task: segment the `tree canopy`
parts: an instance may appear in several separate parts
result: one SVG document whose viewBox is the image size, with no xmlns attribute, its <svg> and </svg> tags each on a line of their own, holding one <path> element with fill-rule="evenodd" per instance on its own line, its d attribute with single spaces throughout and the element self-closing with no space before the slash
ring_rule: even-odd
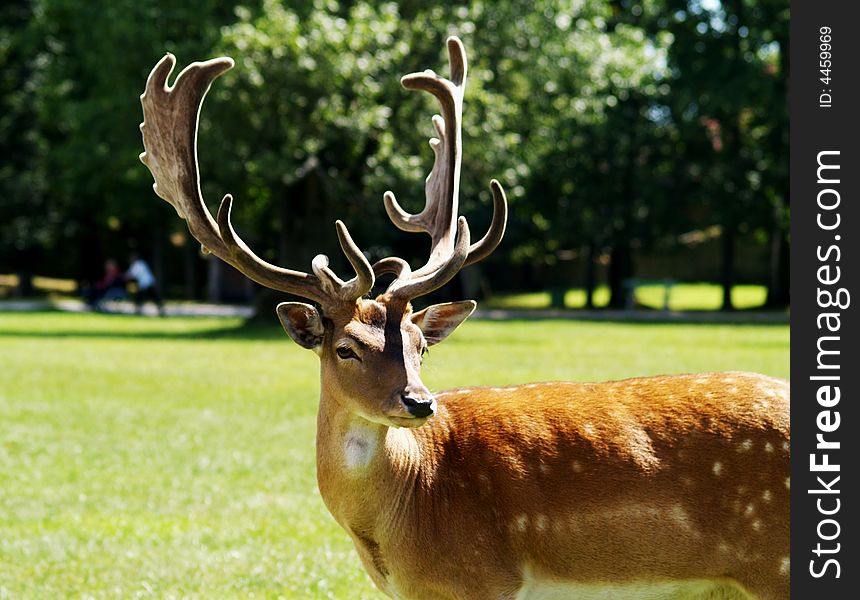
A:
<svg viewBox="0 0 860 600">
<path fill-rule="evenodd" d="M 679 251 L 692 232 L 718 239 L 720 270 L 712 275 L 728 287 L 743 277 L 756 277 L 769 285 L 772 304 L 787 304 L 788 186 L 788 2 L 784 0 L 555 0 L 449 3 L 336 1 L 227 3 L 205 0 L 170 5 L 152 0 L 95 0 L 84 5 L 70 0 L 12 0 L 0 8 L 0 151 L 0 272 L 39 273 L 83 279 L 97 275 L 103 258 L 124 255 L 132 245 L 150 255 L 167 284 L 192 279 L 202 268 L 184 226 L 151 191 L 151 177 L 139 160 L 140 95 L 148 71 L 166 50 L 177 54 L 180 65 L 222 54 L 236 58 L 236 68 L 215 83 L 203 109 L 199 144 L 204 196 L 213 204 L 229 191 L 236 197 L 236 226 L 265 258 L 306 270 L 314 253 L 326 250 L 338 265 L 333 219 L 345 219 L 359 242 L 374 258 L 393 251 L 414 258 L 426 249 L 424 240 L 398 233 L 385 218 L 381 193 L 391 188 L 408 210 L 423 206 L 423 180 L 430 168 L 431 100 L 400 88 L 399 76 L 426 68 L 445 69 L 444 39 L 453 33 L 463 38 L 471 62 L 465 107 L 461 207 L 477 232 L 492 214 L 488 180 L 498 177 L 508 191 L 512 214 L 506 241 L 482 269 L 511 277 L 492 277 L 495 286 L 594 285 L 597 271 L 605 268 L 615 306 L 623 302 L 622 281 L 637 274 L 644 253 Z M 760 247 L 763 263 L 753 275 L 738 275 L 737 250 L 740 243 Z M 186 284 L 185 294 L 200 293 Z"/>
</svg>

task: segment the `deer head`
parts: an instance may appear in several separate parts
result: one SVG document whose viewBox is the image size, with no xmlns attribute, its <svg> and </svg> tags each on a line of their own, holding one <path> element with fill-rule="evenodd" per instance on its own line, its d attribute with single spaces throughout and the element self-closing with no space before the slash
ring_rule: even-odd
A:
<svg viewBox="0 0 860 600">
<path fill-rule="evenodd" d="M 427 347 L 445 339 L 476 308 L 473 301 L 437 304 L 414 313 L 410 301 L 446 285 L 463 267 L 483 259 L 495 249 L 504 234 L 507 214 L 506 197 L 498 181 L 491 182 L 495 214 L 484 238 L 472 244 L 467 219 L 457 216 L 461 157 L 461 119 L 467 67 L 464 49 L 459 39 L 452 37 L 447 42 L 451 75 L 449 80 L 429 71 L 407 75 L 400 80 L 406 89 L 427 91 L 437 98 L 442 114 L 432 117 L 437 136 L 429 141 L 436 158 L 425 185 L 426 205 L 420 213 L 412 215 L 402 209 L 391 192 L 384 193 L 385 210 L 395 226 L 407 232 L 425 232 L 432 238 L 428 261 L 415 271 L 403 258 L 387 257 L 371 265 L 340 220 L 335 223 L 340 245 L 356 275 L 345 282 L 330 269 L 327 256 L 315 256 L 309 273 L 279 267 L 262 260 L 240 239 L 231 222 L 232 196 L 225 195 L 214 220 L 204 202 L 200 188 L 196 138 L 202 102 L 212 82 L 235 64 L 230 58 L 219 58 L 187 66 L 170 86 L 167 81 L 177 62 L 169 53 L 152 70 L 141 98 L 145 120 L 141 125 L 145 150 L 140 157 L 153 174 L 155 193 L 173 205 L 202 247 L 261 285 L 308 299 L 311 303 L 287 302 L 277 306 L 277 315 L 292 340 L 320 356 L 324 391 L 346 404 L 347 409 L 370 421 L 393 426 L 419 426 L 435 413 L 435 400 L 420 378 L 421 358 Z M 367 298 L 377 277 L 383 274 L 396 275 L 386 291 L 374 299 Z"/>
</svg>

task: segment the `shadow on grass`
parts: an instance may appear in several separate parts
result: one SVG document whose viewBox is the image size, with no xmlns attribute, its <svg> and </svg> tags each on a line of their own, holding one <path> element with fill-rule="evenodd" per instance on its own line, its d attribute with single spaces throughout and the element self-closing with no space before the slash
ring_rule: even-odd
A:
<svg viewBox="0 0 860 600">
<path fill-rule="evenodd" d="M 0 329 L 0 338 L 87 339 L 170 340 L 207 341 L 215 340 L 230 341 L 284 341 L 288 338 L 274 316 L 270 324 L 262 320 L 249 319 L 238 324 L 234 321 L 205 328 L 192 328 L 174 331 L 160 325 L 170 326 L 171 318 L 135 317 L 120 315 L 102 314 L 105 320 L 92 327 L 64 327 L 36 329 Z M 787 321 L 750 318 L 745 319 L 742 311 L 730 314 L 732 318 L 724 319 L 725 313 L 638 313 L 634 311 L 613 312 L 607 311 L 564 311 L 564 315 L 537 311 L 508 311 L 488 310 L 478 318 L 485 322 L 499 322 L 523 325 L 529 323 L 554 321 L 577 322 L 588 324 L 631 325 L 644 328 L 672 325 L 695 327 L 711 327 L 721 325 L 736 327 L 783 327 L 787 325 Z M 123 328 L 109 326 L 114 318 L 127 324 L 142 325 L 151 325 L 152 329 Z M 57 315 L 56 311 L 45 314 Z"/>
<path fill-rule="evenodd" d="M 238 324 L 232 323 L 208 328 L 172 331 L 164 329 L 140 330 L 123 330 L 110 327 L 107 322 L 91 328 L 71 327 L 60 327 L 52 329 L 21 329 L 7 330 L 0 328 L 0 338 L 34 338 L 57 339 L 65 338 L 98 339 L 129 339 L 144 340 L 148 339 L 167 340 L 197 340 L 252 341 L 287 340 L 288 338 L 277 320 L 273 319 L 271 324 L 250 320 Z M 170 317 L 159 319 L 144 317 L 129 317 L 125 315 L 115 315 L 119 318 L 147 320 L 156 326 L 160 323 L 169 323 Z M 109 321 L 112 315 L 103 315 Z"/>
</svg>

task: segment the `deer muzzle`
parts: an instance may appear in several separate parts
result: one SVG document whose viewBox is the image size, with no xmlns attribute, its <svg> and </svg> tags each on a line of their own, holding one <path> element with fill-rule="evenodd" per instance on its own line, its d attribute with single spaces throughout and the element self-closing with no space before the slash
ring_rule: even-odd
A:
<svg viewBox="0 0 860 600">
<path fill-rule="evenodd" d="M 436 411 L 437 404 L 436 400 L 433 396 L 413 395 L 402 393 L 400 398 L 401 402 L 409 414 L 416 418 L 426 418 L 432 416 Z"/>
</svg>

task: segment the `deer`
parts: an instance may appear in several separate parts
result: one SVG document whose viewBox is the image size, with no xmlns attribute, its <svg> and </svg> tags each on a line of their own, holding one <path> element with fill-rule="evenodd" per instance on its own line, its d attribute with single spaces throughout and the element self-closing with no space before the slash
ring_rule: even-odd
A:
<svg viewBox="0 0 860 600">
<path fill-rule="evenodd" d="M 420 213 L 408 214 L 389 191 L 382 196 L 388 217 L 398 229 L 431 236 L 427 262 L 416 268 L 395 255 L 370 263 L 340 219 L 335 223 L 339 244 L 355 274 L 345 281 L 333 271 L 325 254 L 314 257 L 309 273 L 276 266 L 255 255 L 231 224 L 232 195 L 225 195 L 214 219 L 203 199 L 197 157 L 197 131 L 202 102 L 213 81 L 235 64 L 228 56 L 190 64 L 168 85 L 177 58 L 168 53 L 150 72 L 143 95 L 143 162 L 153 174 L 155 193 L 174 207 L 203 248 L 259 284 L 308 301 L 279 303 L 275 312 L 290 339 L 319 355 L 321 377 L 316 439 L 317 483 L 324 504 L 352 541 L 371 580 L 387 597 L 409 599 L 631 598 L 744 598 L 781 600 L 789 597 L 789 382 L 753 373 L 735 372 L 654 376 L 599 383 L 544 382 L 502 387 L 465 387 L 432 393 L 421 380 L 422 358 L 428 347 L 442 342 L 477 308 L 473 300 L 433 304 L 417 311 L 411 302 L 444 286 L 463 268 L 487 257 L 501 242 L 507 223 L 507 199 L 500 182 L 492 179 L 493 216 L 485 236 L 473 243 L 466 218 L 458 215 L 462 139 L 461 124 L 467 65 L 463 42 L 454 36 L 447 40 L 450 78 L 428 71 L 403 76 L 402 86 L 434 95 L 442 113 L 432 117 L 434 163 L 425 183 L 426 204 Z M 375 281 L 383 275 L 394 276 L 384 292 L 370 298 Z"/>
</svg>

